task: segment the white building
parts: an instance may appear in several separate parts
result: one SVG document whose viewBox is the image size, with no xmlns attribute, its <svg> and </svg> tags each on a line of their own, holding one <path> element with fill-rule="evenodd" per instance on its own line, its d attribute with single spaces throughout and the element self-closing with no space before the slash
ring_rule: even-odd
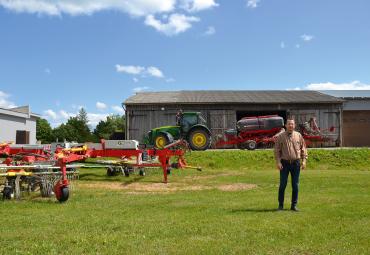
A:
<svg viewBox="0 0 370 255">
<path fill-rule="evenodd" d="M 22 107 L 10 108 L 11 109 L 0 108 L 0 143 L 5 142 L 12 142 L 18 144 L 36 144 L 36 121 L 40 116 L 31 112 L 29 106 L 20 106 Z"/>
</svg>

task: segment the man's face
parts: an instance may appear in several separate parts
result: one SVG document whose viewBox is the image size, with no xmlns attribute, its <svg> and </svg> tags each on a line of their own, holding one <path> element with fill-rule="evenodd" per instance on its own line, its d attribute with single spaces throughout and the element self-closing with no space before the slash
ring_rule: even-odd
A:
<svg viewBox="0 0 370 255">
<path fill-rule="evenodd" d="M 294 120 L 288 120 L 286 124 L 286 128 L 288 132 L 292 132 L 295 128 L 295 124 Z"/>
</svg>

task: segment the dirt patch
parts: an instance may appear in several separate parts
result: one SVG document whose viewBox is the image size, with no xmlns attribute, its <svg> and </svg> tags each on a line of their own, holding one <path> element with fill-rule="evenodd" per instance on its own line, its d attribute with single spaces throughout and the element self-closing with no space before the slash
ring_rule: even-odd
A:
<svg viewBox="0 0 370 255">
<path fill-rule="evenodd" d="M 88 183 L 80 183 L 79 186 L 83 188 L 99 189 L 118 190 L 127 190 L 133 193 L 147 192 L 152 193 L 165 192 L 188 191 L 197 191 L 202 190 L 211 189 L 213 188 L 208 186 L 202 185 L 190 185 L 179 183 L 166 183 L 168 184 L 160 183 L 134 183 L 126 185 L 121 183 L 113 182 L 114 183 L 106 182 L 90 182 Z"/>
<path fill-rule="evenodd" d="M 86 183 L 79 183 L 79 187 L 83 188 L 94 189 L 117 190 L 122 190 L 129 191 L 126 193 L 133 194 L 163 193 L 173 192 L 180 191 L 199 191 L 204 190 L 217 189 L 223 191 L 233 191 L 248 190 L 253 189 L 257 187 L 257 185 L 253 184 L 238 183 L 222 185 L 194 185 L 183 183 L 166 183 L 168 184 L 160 183 L 133 183 L 126 185 L 122 183 L 116 182 L 90 182 Z"/>
<path fill-rule="evenodd" d="M 233 184 L 230 184 L 217 186 L 217 190 L 218 189 L 222 191 L 235 191 L 248 190 L 256 188 L 258 186 L 255 184 L 237 183 Z"/>
</svg>

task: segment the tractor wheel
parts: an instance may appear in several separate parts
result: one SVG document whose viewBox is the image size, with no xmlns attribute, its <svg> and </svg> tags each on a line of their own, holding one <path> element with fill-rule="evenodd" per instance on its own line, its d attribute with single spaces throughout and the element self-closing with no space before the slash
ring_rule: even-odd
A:
<svg viewBox="0 0 370 255">
<path fill-rule="evenodd" d="M 211 142 L 211 138 L 209 134 L 206 130 L 197 128 L 197 129 L 192 130 L 189 134 L 188 139 L 189 144 L 192 150 L 199 151 L 203 150 L 207 150 L 209 147 Z"/>
<path fill-rule="evenodd" d="M 254 140 L 250 140 L 246 142 L 246 148 L 249 150 L 255 150 L 257 148 L 257 144 Z"/>
<path fill-rule="evenodd" d="M 172 136 L 168 133 L 161 133 L 157 135 L 154 140 L 154 144 L 155 148 L 161 149 L 165 147 L 167 145 L 173 142 L 173 140 Z"/>
</svg>

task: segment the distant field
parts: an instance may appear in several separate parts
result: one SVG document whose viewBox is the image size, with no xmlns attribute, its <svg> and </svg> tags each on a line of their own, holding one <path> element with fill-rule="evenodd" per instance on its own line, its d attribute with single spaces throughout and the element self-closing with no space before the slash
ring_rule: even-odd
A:
<svg viewBox="0 0 370 255">
<path fill-rule="evenodd" d="M 148 170 L 145 177 L 134 175 L 127 178 L 122 176 L 106 177 L 104 169 L 81 169 L 79 182 L 75 182 L 70 200 L 64 204 L 59 204 L 53 199 L 42 199 L 32 195 L 20 201 L 0 201 L 1 232 L 0 243 L 0 254 L 370 254 L 370 149 L 320 150 L 309 150 L 308 170 L 302 172 L 299 203 L 300 213 L 288 211 L 291 190 L 288 185 L 286 196 L 286 211 L 276 213 L 277 201 L 278 173 L 275 169 L 272 150 L 246 151 L 217 151 L 193 152 L 186 156 L 189 164 L 204 167 L 202 172 L 189 169 L 172 171 L 167 185 L 160 183 L 162 177 L 160 169 Z"/>
</svg>

